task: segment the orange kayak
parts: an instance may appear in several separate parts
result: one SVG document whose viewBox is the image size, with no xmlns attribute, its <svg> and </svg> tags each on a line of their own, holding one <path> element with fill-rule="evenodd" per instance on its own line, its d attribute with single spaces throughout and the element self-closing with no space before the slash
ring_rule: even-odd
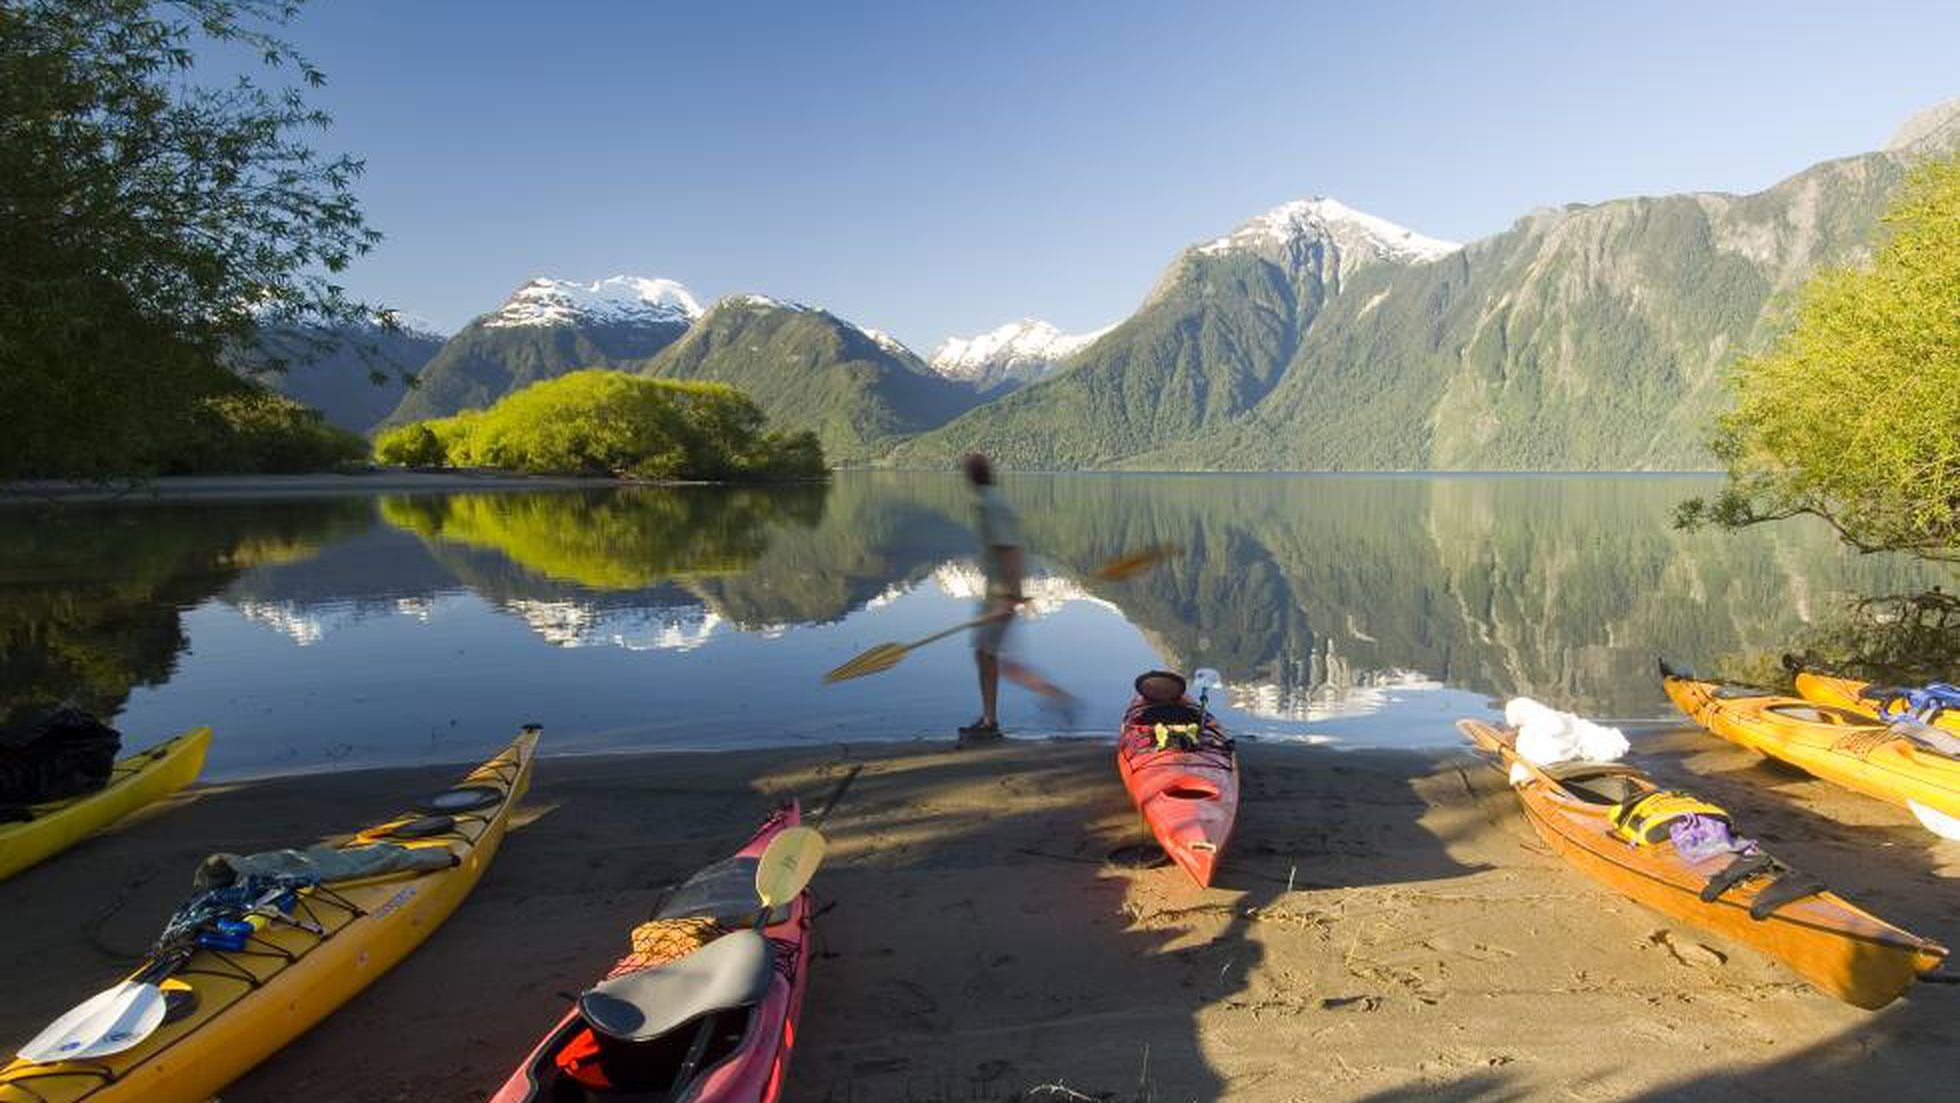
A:
<svg viewBox="0 0 1960 1103">
<path fill-rule="evenodd" d="M 1861 712 L 1759 689 L 1698 680 L 1666 671 L 1662 680 L 1667 694 L 1682 712 L 1715 735 L 1795 766 L 1822 779 L 1910 810 L 1925 826 L 1946 837 L 1960 837 L 1960 758 L 1946 755 Z"/>
<path fill-rule="evenodd" d="M 1864 695 L 1872 687 L 1872 683 L 1832 676 L 1808 670 L 1799 670 L 1795 676 L 1795 687 L 1799 695 L 1809 701 L 1850 710 L 1878 720 L 1881 701 Z M 1960 733 L 1960 713 L 1944 710 L 1933 719 L 1932 724 L 1952 732 Z"/>
<path fill-rule="evenodd" d="M 1156 703 L 1137 697 L 1125 713 L 1117 751 L 1117 767 L 1126 789 L 1162 849 L 1201 886 L 1208 887 L 1233 828 L 1239 799 L 1239 769 L 1233 744 L 1213 717 L 1206 717 L 1202 733 L 1198 731 L 1199 707 L 1188 700 Z"/>
<path fill-rule="evenodd" d="M 1545 843 L 1575 867 L 1636 902 L 1772 957 L 1824 992 L 1859 1007 L 1876 1010 L 1898 998 L 1922 974 L 1940 966 L 1947 948 L 1894 926 L 1764 856 L 1716 855 L 1693 862 L 1677 850 L 1663 825 L 1642 843 L 1631 842 L 1615 824 L 1637 815 L 1641 804 L 1693 797 L 1663 790 L 1637 768 L 1618 762 L 1575 762 L 1542 768 L 1521 758 L 1515 747 L 1516 732 L 1464 719 L 1457 726 L 1481 749 L 1496 756 L 1508 771 L 1527 819 Z M 1696 800 L 1691 807 L 1704 814 L 1721 814 Z"/>
</svg>

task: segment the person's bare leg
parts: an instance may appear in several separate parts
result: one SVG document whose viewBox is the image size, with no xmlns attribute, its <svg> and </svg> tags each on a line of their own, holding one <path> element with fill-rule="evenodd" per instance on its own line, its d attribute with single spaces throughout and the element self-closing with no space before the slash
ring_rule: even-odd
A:
<svg viewBox="0 0 1960 1103">
<path fill-rule="evenodd" d="M 988 725 L 997 725 L 997 703 L 1001 661 L 997 655 L 984 651 L 976 651 L 975 656 L 983 711 L 982 722 Z"/>
<path fill-rule="evenodd" d="M 1071 699 L 1072 695 L 1031 668 L 1015 662 L 1002 660 L 998 663 L 1000 670 L 1009 680 L 1042 696 L 1057 701 Z"/>
</svg>

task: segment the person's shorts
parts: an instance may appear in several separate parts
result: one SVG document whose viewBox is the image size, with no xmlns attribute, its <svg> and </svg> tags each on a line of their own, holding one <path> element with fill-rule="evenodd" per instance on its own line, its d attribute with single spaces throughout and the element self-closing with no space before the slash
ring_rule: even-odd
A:
<svg viewBox="0 0 1960 1103">
<path fill-rule="evenodd" d="M 1010 628 L 1013 623 L 1014 617 L 1008 617 L 988 621 L 972 628 L 973 649 L 977 653 L 997 656 L 1001 654 Z M 984 602 L 978 611 L 978 615 L 984 615 L 989 610 Z"/>
</svg>

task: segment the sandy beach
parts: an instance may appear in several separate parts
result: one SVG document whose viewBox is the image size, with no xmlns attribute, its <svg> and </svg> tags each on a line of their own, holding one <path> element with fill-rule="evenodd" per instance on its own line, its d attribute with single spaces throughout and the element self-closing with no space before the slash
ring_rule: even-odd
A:
<svg viewBox="0 0 1960 1103">
<path fill-rule="evenodd" d="M 625 934 L 671 883 L 738 846 L 771 800 L 793 793 L 818 801 L 851 764 L 864 769 L 827 825 L 832 855 L 818 876 L 819 944 L 788 1099 L 813 1101 L 1730 1099 L 1786 1096 L 1944 1099 L 1960 1037 L 1960 987 L 1925 985 L 1883 1013 L 1865 1013 L 1813 992 L 1772 961 L 1644 911 L 1571 870 L 1537 843 L 1498 773 L 1466 755 L 1355 752 L 1263 745 L 1244 747 L 1246 788 L 1239 830 L 1217 889 L 1199 891 L 1176 869 L 1136 861 L 1144 835 L 1100 743 L 1015 743 L 964 752 L 939 744 L 545 759 L 507 845 L 472 899 L 404 965 L 222 1095 L 226 1103 L 483 1100 L 575 993 L 622 951 Z M 4 967 L 17 984 L 0 1009 L 0 1038 L 17 1044 L 75 1001 L 109 984 L 148 943 L 204 854 L 310 843 L 373 820 L 458 773 L 446 768 L 359 772 L 200 787 L 0 886 Z M 1643 735 L 1637 757 L 1648 769 L 1724 803 L 1781 857 L 1898 924 L 1950 943 L 1960 938 L 1960 844 L 1938 842 L 1894 809 L 1791 773 L 1698 733 Z"/>
</svg>

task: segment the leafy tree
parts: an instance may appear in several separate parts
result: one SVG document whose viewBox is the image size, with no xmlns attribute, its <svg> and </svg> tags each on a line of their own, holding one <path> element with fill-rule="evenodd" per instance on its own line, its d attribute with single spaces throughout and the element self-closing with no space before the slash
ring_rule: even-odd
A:
<svg viewBox="0 0 1960 1103">
<path fill-rule="evenodd" d="M 765 432 L 765 416 L 745 394 L 725 384 L 652 379 L 624 372 L 592 368 L 529 386 L 507 396 L 488 409 L 396 427 L 377 438 L 374 454 L 381 462 L 418 465 L 483 466 L 539 473 L 576 474 L 620 474 L 653 479 L 749 480 L 817 477 L 825 472 L 824 456 L 812 432 Z"/>
<path fill-rule="evenodd" d="M 1923 165 L 1910 178 L 1885 219 L 1891 230 L 1867 269 L 1827 269 L 1802 289 L 1793 328 L 1765 353 L 1738 361 L 1733 373 L 1737 407 L 1721 419 L 1713 448 L 1728 466 L 1730 484 L 1716 500 L 1684 502 L 1676 520 L 1687 527 L 1709 522 L 1733 528 L 1810 513 L 1823 519 L 1860 551 L 1903 550 L 1926 558 L 1960 561 L 1960 156 Z"/>
<path fill-rule="evenodd" d="M 404 466 L 429 467 L 442 465 L 446 457 L 446 448 L 427 423 L 414 423 L 399 429 L 383 433 L 376 441 L 375 456 L 382 463 Z"/>
<path fill-rule="evenodd" d="M 0 408 L 9 412 L 10 447 L 0 452 L 0 477 L 35 475 L 102 477 L 157 470 L 204 413 L 206 400 L 235 389 L 221 358 L 250 340 L 262 322 L 349 322 L 368 313 L 331 279 L 379 239 L 365 224 L 351 190 L 361 162 L 317 154 L 300 136 L 330 122 L 297 88 L 267 86 L 289 76 L 316 88 L 324 77 L 274 33 L 296 16 L 300 0 L 0 0 L 0 257 Z M 210 87 L 196 84 L 196 45 L 249 51 L 269 74 Z"/>
<path fill-rule="evenodd" d="M 194 413 L 191 432 L 176 443 L 161 469 L 166 474 L 216 473 L 229 474 L 309 472 L 353 465 L 367 458 L 368 442 L 352 432 L 327 424 L 319 412 L 287 397 L 255 386 L 245 386 L 202 400 Z"/>
</svg>

